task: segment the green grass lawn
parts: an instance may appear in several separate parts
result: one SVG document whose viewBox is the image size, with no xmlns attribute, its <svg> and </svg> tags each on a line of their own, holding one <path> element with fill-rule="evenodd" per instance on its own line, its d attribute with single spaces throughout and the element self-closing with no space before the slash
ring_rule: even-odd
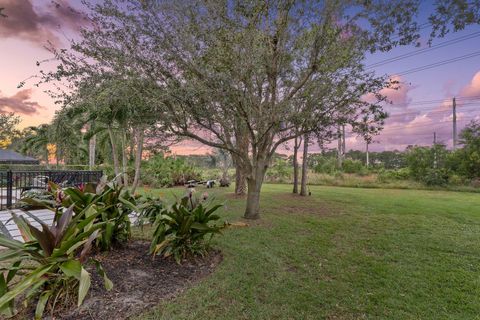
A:
<svg viewBox="0 0 480 320">
<path fill-rule="evenodd" d="M 261 207 L 262 219 L 251 223 L 250 227 L 229 229 L 213 243 L 223 252 L 224 260 L 213 274 L 179 295 L 142 315 L 139 319 L 480 319 L 480 198 L 479 194 L 435 191 L 368 189 L 311 186 L 312 197 L 303 198 L 290 194 L 291 185 L 265 185 L 262 191 Z M 219 201 L 227 201 L 221 214 L 228 221 L 241 220 L 245 200 L 234 198 L 229 190 L 216 188 L 213 192 Z M 167 195 L 172 191 L 165 189 L 157 191 Z"/>
</svg>

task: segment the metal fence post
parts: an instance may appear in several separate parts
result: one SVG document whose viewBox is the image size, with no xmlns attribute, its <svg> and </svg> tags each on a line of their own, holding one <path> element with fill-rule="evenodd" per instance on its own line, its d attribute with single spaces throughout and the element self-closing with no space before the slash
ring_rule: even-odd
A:
<svg viewBox="0 0 480 320">
<path fill-rule="evenodd" d="M 11 170 L 8 170 L 7 173 L 7 208 L 9 208 L 9 210 L 12 206 L 13 186 L 13 175 Z"/>
</svg>

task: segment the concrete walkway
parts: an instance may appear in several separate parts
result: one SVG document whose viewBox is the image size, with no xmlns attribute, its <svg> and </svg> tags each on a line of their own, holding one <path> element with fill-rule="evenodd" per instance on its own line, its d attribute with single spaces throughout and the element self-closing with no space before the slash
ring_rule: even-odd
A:
<svg viewBox="0 0 480 320">
<path fill-rule="evenodd" d="M 32 225 L 38 228 L 41 228 L 41 225 L 34 219 L 28 215 L 24 211 L 17 209 L 13 209 L 11 210 L 6 210 L 0 211 L 0 219 L 1 223 L 5 226 L 9 234 L 15 239 L 23 242 L 23 239 L 17 227 L 12 218 L 12 212 L 15 212 L 18 216 L 22 216 L 26 218 Z M 39 210 L 30 210 L 30 214 L 34 215 L 46 224 L 50 226 L 52 224 L 54 216 L 54 212 L 46 209 Z M 134 223 L 137 219 L 136 214 L 134 213 L 129 216 L 132 223 Z M 4 230 L 0 230 L 0 233 L 4 233 Z"/>
</svg>

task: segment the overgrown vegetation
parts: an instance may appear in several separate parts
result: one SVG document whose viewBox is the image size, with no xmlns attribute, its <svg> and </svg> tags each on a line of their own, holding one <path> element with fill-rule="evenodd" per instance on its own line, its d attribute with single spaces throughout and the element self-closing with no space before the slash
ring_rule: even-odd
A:
<svg viewBox="0 0 480 320">
<path fill-rule="evenodd" d="M 480 123 L 474 121 L 464 128 L 460 134 L 460 147 L 455 150 L 449 150 L 444 144 L 438 143 L 433 146 L 410 146 L 404 152 L 396 151 L 370 152 L 370 166 L 366 167 L 365 162 L 366 156 L 365 152 L 357 151 L 349 151 L 342 162 L 342 166 L 338 167 L 338 155 L 336 150 L 329 150 L 321 153 L 309 154 L 308 163 L 310 169 L 308 183 L 313 184 L 368 187 L 383 187 L 387 186 L 405 188 L 432 187 L 440 187 L 462 189 L 468 190 L 478 188 L 480 179 Z M 291 159 L 290 164 L 282 180 L 270 178 L 276 174 L 267 174 L 267 182 L 290 182 L 292 178 Z M 276 170 L 278 163 L 273 163 L 272 172 Z"/>
<path fill-rule="evenodd" d="M 155 155 L 144 162 L 142 176 L 142 181 L 145 185 L 153 187 L 169 187 L 179 185 L 183 185 L 190 180 L 201 180 L 201 173 L 195 166 L 187 162 L 185 158 L 169 156 L 165 157 L 162 153 Z"/>
</svg>

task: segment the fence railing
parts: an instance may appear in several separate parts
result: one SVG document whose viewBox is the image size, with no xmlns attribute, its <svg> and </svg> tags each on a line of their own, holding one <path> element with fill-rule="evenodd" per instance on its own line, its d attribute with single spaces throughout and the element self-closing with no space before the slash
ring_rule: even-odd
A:
<svg viewBox="0 0 480 320">
<path fill-rule="evenodd" d="M 46 190 L 50 181 L 63 186 L 77 186 L 88 183 L 97 183 L 101 178 L 104 172 L 100 171 L 66 171 L 48 170 L 16 171 L 9 170 L 5 171 L 0 171 L 0 210 L 17 207 L 24 192 L 30 190 Z"/>
</svg>

